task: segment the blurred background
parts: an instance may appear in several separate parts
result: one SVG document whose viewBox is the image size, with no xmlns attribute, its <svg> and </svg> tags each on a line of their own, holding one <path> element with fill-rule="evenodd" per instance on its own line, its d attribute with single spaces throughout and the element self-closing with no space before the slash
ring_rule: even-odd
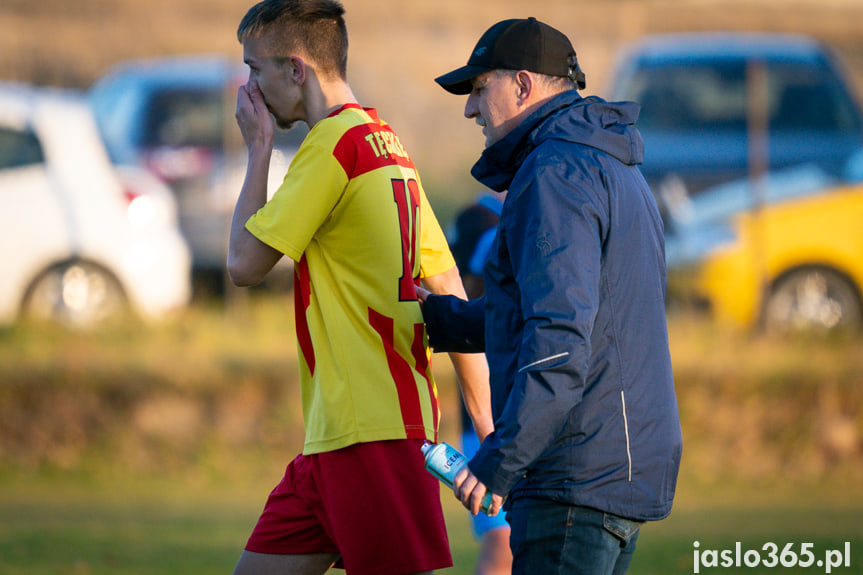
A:
<svg viewBox="0 0 863 575">
<path fill-rule="evenodd" d="M 647 34 L 681 31 L 740 30 L 805 33 L 828 42 L 846 58 L 856 88 L 863 82 L 863 49 L 859 21 L 863 6 L 853 0 L 790 0 L 781 4 L 767 0 L 737 2 L 634 0 L 595 1 L 547 0 L 527 3 L 516 0 L 479 0 L 468 5 L 456 0 L 442 0 L 435 3 L 374 0 L 345 0 L 350 35 L 349 78 L 362 100 L 379 108 L 411 150 L 438 202 L 443 216 L 450 215 L 473 184 L 464 176 L 483 142 L 473 123 L 462 118 L 463 100 L 443 92 L 432 78 L 465 62 L 479 35 L 493 22 L 506 17 L 532 14 L 553 24 L 571 37 L 587 76 L 587 94 L 606 95 L 614 62 L 622 46 Z M 236 24 L 245 12 L 247 4 L 226 0 L 136 1 L 106 0 L 46 1 L 5 0 L 0 25 L 0 78 L 87 89 L 114 66 L 131 59 L 178 54 L 217 53 L 242 64 L 241 49 L 235 38 Z"/>
<path fill-rule="evenodd" d="M 223 261 L 231 212 L 246 160 L 232 115 L 237 86 L 246 80 L 235 28 L 250 4 L 225 0 L 3 0 L 0 4 L 0 249 L 6 267 L 0 285 L 0 573 L 173 573 L 230 572 L 267 493 L 303 442 L 288 261 L 260 289 L 236 290 L 225 283 Z M 770 541 L 797 553 L 809 541 L 819 563 L 782 572 L 826 572 L 830 549 L 845 553 L 831 571 L 863 574 L 863 358 L 860 329 L 863 318 L 863 119 L 863 4 L 856 0 L 721 1 L 699 0 L 485 0 L 459 1 L 343 0 L 350 36 L 349 79 L 362 104 L 378 108 L 412 154 L 439 219 L 445 227 L 483 191 L 468 174 L 484 143 L 480 130 L 462 115 L 465 100 L 442 91 L 432 78 L 463 64 L 481 33 L 501 18 L 534 16 L 562 30 L 574 42 L 590 95 L 640 101 L 646 150 L 644 170 L 663 212 L 666 226 L 671 344 L 686 449 L 673 516 L 644 529 L 631 573 L 692 573 L 695 549 L 760 549 Z M 442 492 L 456 565 L 449 573 L 471 573 L 477 549 L 464 511 Z M 437 355 L 435 365 L 443 410 L 442 439 L 458 444 L 458 389 L 446 356 Z M 305 131 L 280 133 L 271 171 L 275 189 Z M 746 573 L 771 572 L 763 566 L 736 569 Z"/>
</svg>

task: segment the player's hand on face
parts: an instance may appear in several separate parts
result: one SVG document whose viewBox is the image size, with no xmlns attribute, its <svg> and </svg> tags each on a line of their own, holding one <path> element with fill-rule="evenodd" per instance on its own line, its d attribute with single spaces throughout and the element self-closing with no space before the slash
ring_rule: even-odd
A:
<svg viewBox="0 0 863 575">
<path fill-rule="evenodd" d="M 274 134 L 274 121 L 268 110 L 262 93 L 256 80 L 250 79 L 246 84 L 238 87 L 237 106 L 235 116 L 246 146 L 251 149 L 262 148 L 262 151 L 271 151 Z"/>
</svg>

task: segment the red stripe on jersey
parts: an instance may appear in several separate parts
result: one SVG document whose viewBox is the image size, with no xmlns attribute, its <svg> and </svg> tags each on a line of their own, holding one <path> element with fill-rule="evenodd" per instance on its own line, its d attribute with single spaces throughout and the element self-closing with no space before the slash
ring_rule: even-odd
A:
<svg viewBox="0 0 863 575">
<path fill-rule="evenodd" d="M 421 439 L 425 437 L 425 430 L 423 422 L 418 390 L 410 365 L 399 355 L 394 346 L 394 320 L 374 310 L 369 307 L 369 322 L 381 338 L 385 351 L 390 372 L 396 387 L 407 439 Z"/>
<path fill-rule="evenodd" d="M 426 380 L 428 388 L 429 396 L 431 402 L 435 433 L 434 442 L 437 443 L 438 439 L 437 435 L 439 422 L 439 401 L 435 394 L 434 385 L 429 375 L 429 362 L 428 357 L 424 343 L 425 329 L 424 323 L 414 324 L 414 338 L 412 346 L 412 351 L 416 364 L 416 371 L 423 375 Z"/>
<path fill-rule="evenodd" d="M 414 165 L 402 146 L 397 136 L 388 126 L 372 123 L 352 127 L 344 133 L 334 148 L 333 153 L 335 159 L 339 162 L 349 179 L 353 178 L 382 167 L 396 165 L 414 169 Z"/>
<path fill-rule="evenodd" d="M 404 180 L 392 179 L 392 183 L 399 220 L 401 234 L 402 256 L 402 263 L 403 271 L 399 281 L 399 301 L 413 301 L 417 299 L 413 274 L 417 252 L 417 231 L 419 219 L 419 194 L 414 192 L 418 188 L 416 180 L 411 180 L 406 183 Z M 409 188 L 410 198 L 406 192 Z"/>
<path fill-rule="evenodd" d="M 294 272 L 294 297 L 296 330 L 300 349 L 312 375 L 314 374 L 315 364 L 315 355 L 306 312 L 310 304 L 310 277 L 306 258 L 304 254 L 295 267 Z"/>
</svg>

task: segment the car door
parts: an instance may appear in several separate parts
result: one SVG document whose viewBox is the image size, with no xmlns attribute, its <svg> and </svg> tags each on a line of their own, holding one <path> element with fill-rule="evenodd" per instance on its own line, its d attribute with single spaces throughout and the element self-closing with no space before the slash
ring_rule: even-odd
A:
<svg viewBox="0 0 863 575">
<path fill-rule="evenodd" d="M 0 321 L 8 321 L 16 315 L 27 288 L 34 278 L 50 264 L 66 257 L 69 252 L 67 226 L 63 213 L 58 185 L 47 166 L 43 149 L 38 135 L 26 118 L 22 118 L 23 107 L 9 106 L 3 103 L 4 112 L 0 119 L 0 259 L 3 263 L 3 278 L 0 282 Z"/>
</svg>

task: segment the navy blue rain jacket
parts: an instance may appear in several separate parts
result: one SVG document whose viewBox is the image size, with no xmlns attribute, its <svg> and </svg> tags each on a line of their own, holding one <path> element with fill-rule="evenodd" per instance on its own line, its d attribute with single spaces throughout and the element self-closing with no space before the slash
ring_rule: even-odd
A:
<svg viewBox="0 0 863 575">
<path fill-rule="evenodd" d="M 654 199 L 637 166 L 643 159 L 643 142 L 633 125 L 640 109 L 635 103 L 608 103 L 596 97 L 582 98 L 575 90 L 558 95 L 529 116 L 508 135 L 485 150 L 471 172 L 480 182 L 497 191 L 508 190 L 495 242 L 484 272 L 486 297 L 466 302 L 450 296 L 430 296 L 423 309 L 434 351 L 485 351 L 490 367 L 495 432 L 488 436 L 468 466 L 494 493 L 510 495 L 508 502 L 527 496 L 581 505 L 637 520 L 658 520 L 670 513 L 681 455 L 682 440 L 669 351 L 665 309 L 666 282 L 662 222 Z"/>
</svg>

